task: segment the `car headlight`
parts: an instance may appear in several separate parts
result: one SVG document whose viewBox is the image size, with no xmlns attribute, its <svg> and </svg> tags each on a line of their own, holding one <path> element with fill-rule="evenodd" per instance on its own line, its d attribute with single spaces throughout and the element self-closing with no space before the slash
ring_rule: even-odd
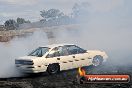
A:
<svg viewBox="0 0 132 88">
<path fill-rule="evenodd" d="M 23 64 L 28 65 L 33 65 L 34 64 L 33 61 L 24 61 Z"/>
<path fill-rule="evenodd" d="M 19 64 L 26 65 L 33 65 L 34 64 L 33 61 L 21 60 L 15 60 L 15 64 Z"/>
<path fill-rule="evenodd" d="M 20 61 L 16 60 L 15 59 L 15 64 L 20 64 Z"/>
</svg>

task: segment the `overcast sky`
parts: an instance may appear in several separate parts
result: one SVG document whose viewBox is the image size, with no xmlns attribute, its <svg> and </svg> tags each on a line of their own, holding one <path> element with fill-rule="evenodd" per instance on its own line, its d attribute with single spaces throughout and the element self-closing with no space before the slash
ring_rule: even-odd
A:
<svg viewBox="0 0 132 88">
<path fill-rule="evenodd" d="M 42 17 L 40 15 L 40 11 L 44 9 L 48 9 L 53 8 L 59 9 L 67 14 L 70 14 L 72 8 L 75 3 L 86 2 L 90 3 L 89 4 L 89 12 L 91 15 L 95 15 L 95 18 L 98 15 L 106 15 L 106 18 L 110 17 L 111 19 L 120 18 L 120 16 L 123 20 L 123 18 L 131 23 L 132 9 L 132 4 L 131 6 L 132 0 L 0 0 L 0 24 L 4 23 L 7 19 L 16 19 L 17 17 L 21 17 L 26 19 L 32 21 L 32 22 L 40 20 Z"/>
</svg>

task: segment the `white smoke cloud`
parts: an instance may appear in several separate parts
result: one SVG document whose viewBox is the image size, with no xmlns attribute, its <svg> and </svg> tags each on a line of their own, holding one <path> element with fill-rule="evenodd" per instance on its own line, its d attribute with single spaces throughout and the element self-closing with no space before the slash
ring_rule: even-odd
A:
<svg viewBox="0 0 132 88">
<path fill-rule="evenodd" d="M 17 37 L 10 41 L 11 42 L 4 43 L 0 43 L 0 78 L 2 78 L 22 76 L 24 74 L 22 74 L 16 69 L 15 64 L 15 59 L 21 56 L 25 56 L 26 55 L 34 49 L 38 47 L 39 46 L 46 45 L 48 44 L 46 36 L 44 32 L 42 31 L 38 31 L 33 34 L 33 35 L 26 37 L 21 38 L 17 38 Z"/>
<path fill-rule="evenodd" d="M 13 4 L 24 5 L 32 5 L 36 4 L 39 0 L 1 0 L 1 1 L 9 4 Z"/>
<path fill-rule="evenodd" d="M 95 11 L 104 12 L 110 11 L 119 7 L 123 5 L 124 4 L 124 0 L 89 0 L 88 2 L 90 3 L 92 7 Z"/>
</svg>

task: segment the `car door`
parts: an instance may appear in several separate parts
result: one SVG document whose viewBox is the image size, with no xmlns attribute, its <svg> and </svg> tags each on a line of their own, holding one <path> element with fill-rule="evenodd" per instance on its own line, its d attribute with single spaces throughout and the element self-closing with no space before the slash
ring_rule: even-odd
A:
<svg viewBox="0 0 132 88">
<path fill-rule="evenodd" d="M 67 48 L 64 46 L 60 46 L 62 47 L 58 47 L 58 51 L 60 55 L 58 58 L 60 59 L 57 59 L 57 62 L 60 63 L 60 68 L 63 70 L 72 69 L 73 67 L 73 59 L 72 58 L 74 57 L 70 56 L 69 55 Z"/>
<path fill-rule="evenodd" d="M 51 58 L 47 58 L 48 62 L 57 63 L 59 63 L 60 67 L 60 70 L 65 70 L 73 68 L 73 60 L 71 58 L 73 57 L 69 56 L 67 49 L 66 50 L 65 46 L 57 46 L 59 47 L 55 47 L 51 52 L 54 54 L 49 53 L 49 56 L 47 56 Z"/>
<path fill-rule="evenodd" d="M 42 71 L 46 68 L 44 68 L 45 66 L 44 67 L 45 64 L 45 57 L 44 59 L 43 55 L 50 50 L 49 49 L 48 47 L 40 47 L 38 48 L 29 54 L 29 56 L 35 56 L 34 62 L 34 66 L 37 67 L 37 70 Z"/>
<path fill-rule="evenodd" d="M 89 55 L 88 52 L 85 52 L 87 51 L 75 45 L 69 45 L 71 46 L 67 46 L 69 54 L 70 54 L 70 56 L 74 57 L 73 60 L 73 67 L 75 68 L 84 66 L 88 66 L 90 63 Z"/>
</svg>

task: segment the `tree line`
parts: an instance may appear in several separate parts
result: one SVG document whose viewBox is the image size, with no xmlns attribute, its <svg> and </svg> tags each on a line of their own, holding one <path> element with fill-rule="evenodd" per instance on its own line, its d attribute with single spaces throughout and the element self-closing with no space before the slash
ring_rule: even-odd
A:
<svg viewBox="0 0 132 88">
<path fill-rule="evenodd" d="M 62 23 L 64 24 L 72 22 L 70 21 L 74 22 L 76 21 L 80 18 L 79 16 L 83 13 L 87 11 L 84 9 L 86 5 L 87 7 L 87 3 L 79 4 L 76 3 L 76 5 L 75 3 L 72 9 L 72 13 L 69 15 L 67 15 L 62 12 L 58 9 L 54 9 L 44 10 L 40 11 L 40 14 L 42 18 L 40 21 L 41 23 L 46 24 L 46 23 L 48 24 L 52 24 L 52 23 L 56 25 L 61 25 Z M 25 18 L 19 18 L 19 16 L 16 20 L 12 19 L 8 19 L 10 20 L 5 21 L 4 25 L 6 30 L 15 30 L 15 29 L 17 30 L 21 24 L 28 23 L 32 23 L 28 20 L 23 19 Z"/>
<path fill-rule="evenodd" d="M 23 18 L 19 18 L 19 16 L 16 20 L 12 19 L 10 19 L 6 21 L 5 21 L 4 25 L 6 30 L 16 30 L 19 26 L 21 24 L 27 23 L 31 23 L 28 19 L 27 21 Z"/>
</svg>

